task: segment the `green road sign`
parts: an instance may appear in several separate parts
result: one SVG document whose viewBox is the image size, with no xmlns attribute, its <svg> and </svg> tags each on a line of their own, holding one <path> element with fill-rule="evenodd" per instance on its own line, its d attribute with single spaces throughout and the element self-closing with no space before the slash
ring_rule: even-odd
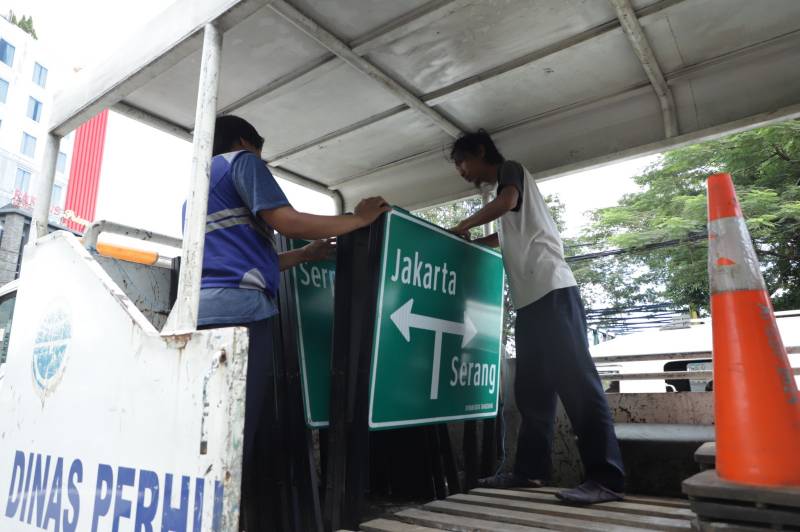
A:
<svg viewBox="0 0 800 532">
<path fill-rule="evenodd" d="M 503 295 L 503 267 L 501 257 L 496 251 L 467 242 L 443 230 L 398 210 L 392 210 L 385 218 L 378 303 L 371 367 L 369 423 L 371 430 L 496 416 L 499 396 Z"/>
<path fill-rule="evenodd" d="M 297 332 L 300 355 L 305 416 L 307 425 L 311 427 L 326 427 L 329 421 L 330 373 L 334 303 L 335 260 L 302 264 L 292 269 L 296 312 Z M 289 248 L 293 250 L 304 246 L 308 242 L 300 240 L 289 240 Z"/>
</svg>

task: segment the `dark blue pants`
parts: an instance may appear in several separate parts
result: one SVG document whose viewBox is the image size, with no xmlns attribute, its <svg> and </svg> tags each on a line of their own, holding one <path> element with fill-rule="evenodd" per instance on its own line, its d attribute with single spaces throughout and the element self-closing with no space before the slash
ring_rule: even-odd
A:
<svg viewBox="0 0 800 532">
<path fill-rule="evenodd" d="M 246 324 L 249 334 L 248 365 L 246 383 L 246 396 L 243 453 L 243 471 L 251 470 L 256 447 L 268 447 L 267 441 L 257 445 L 257 435 L 262 424 L 269 425 L 275 415 L 272 415 L 274 396 L 273 325 L 271 319 Z"/>
<path fill-rule="evenodd" d="M 515 472 L 531 479 L 545 480 L 551 477 L 551 456 L 557 400 L 561 399 L 578 440 L 578 446 L 587 479 L 594 480 L 615 491 L 624 491 L 624 467 L 611 416 L 599 376 L 590 355 L 586 331 L 585 313 L 577 286 L 552 291 L 537 301 L 518 310 L 515 327 L 516 361 L 515 397 L 522 420 L 518 440 Z"/>
</svg>

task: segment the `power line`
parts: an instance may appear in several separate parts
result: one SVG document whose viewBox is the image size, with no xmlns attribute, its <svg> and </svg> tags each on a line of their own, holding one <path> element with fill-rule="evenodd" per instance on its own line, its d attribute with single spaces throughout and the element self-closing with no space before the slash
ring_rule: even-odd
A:
<svg viewBox="0 0 800 532">
<path fill-rule="evenodd" d="M 670 247 L 707 239 L 708 234 L 704 232 L 702 233 L 692 233 L 683 238 L 654 243 L 646 244 L 629 248 L 623 248 L 566 257 L 566 262 L 577 262 L 610 256 L 622 255 L 628 253 L 645 251 Z"/>
<path fill-rule="evenodd" d="M 592 327 L 600 328 L 609 332 L 617 334 L 622 334 L 644 330 L 658 328 L 673 324 L 677 321 L 685 319 L 686 311 L 670 303 L 653 303 L 627 307 L 616 307 L 589 309 L 586 312 L 588 324 Z"/>
</svg>

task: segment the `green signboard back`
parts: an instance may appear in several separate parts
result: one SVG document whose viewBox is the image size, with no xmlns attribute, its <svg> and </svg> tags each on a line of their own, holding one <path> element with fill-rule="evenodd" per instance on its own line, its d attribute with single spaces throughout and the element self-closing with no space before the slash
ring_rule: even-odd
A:
<svg viewBox="0 0 800 532">
<path fill-rule="evenodd" d="M 335 266 L 335 260 L 302 264 L 292 269 L 296 313 L 297 331 L 300 359 L 305 417 L 308 426 L 316 428 L 328 426 L 329 418 L 330 383 L 330 366 L 332 342 Z M 289 248 L 293 250 L 304 246 L 308 242 L 300 240 L 289 240 Z"/>
<path fill-rule="evenodd" d="M 499 398 L 503 302 L 503 267 L 501 257 L 496 251 L 467 242 L 441 229 L 399 210 L 393 210 L 385 216 L 378 303 L 371 367 L 369 425 L 372 430 L 496 416 Z"/>
</svg>

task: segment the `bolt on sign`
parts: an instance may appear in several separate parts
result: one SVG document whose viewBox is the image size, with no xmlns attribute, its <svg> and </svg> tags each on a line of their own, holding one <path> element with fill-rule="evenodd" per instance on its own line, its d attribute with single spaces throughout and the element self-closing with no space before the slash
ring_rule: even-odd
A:
<svg viewBox="0 0 800 532">
<path fill-rule="evenodd" d="M 292 269 L 293 285 L 296 313 L 297 333 L 302 380 L 305 419 L 308 426 L 314 428 L 325 427 L 329 424 L 330 372 L 334 302 L 335 260 L 304 263 Z M 296 250 L 307 244 L 305 240 L 289 240 L 289 249 Z"/>
<path fill-rule="evenodd" d="M 500 254 L 493 250 L 467 242 L 439 228 L 395 208 L 385 216 L 379 279 L 378 298 L 371 365 L 369 423 L 371 430 L 496 416 L 499 396 L 504 272 Z"/>
</svg>

